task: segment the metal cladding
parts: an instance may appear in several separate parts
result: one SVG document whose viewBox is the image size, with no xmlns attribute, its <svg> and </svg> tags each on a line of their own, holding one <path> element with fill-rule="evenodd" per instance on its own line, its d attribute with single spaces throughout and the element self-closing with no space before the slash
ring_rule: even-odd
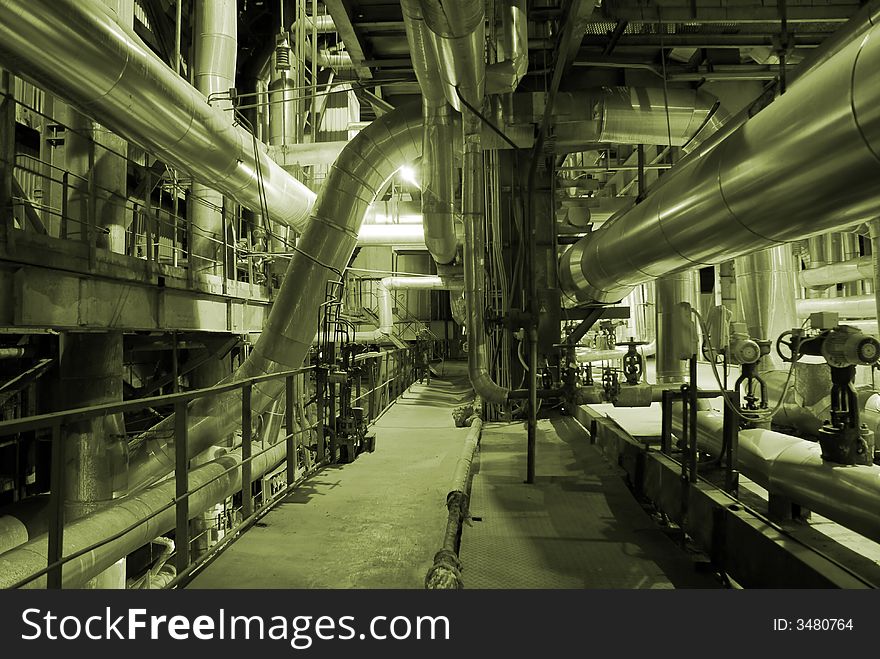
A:
<svg viewBox="0 0 880 659">
<path fill-rule="evenodd" d="M 562 256 L 560 270 L 564 289 L 584 301 L 612 302 L 620 300 L 635 285 L 674 271 L 717 263 L 746 253 L 872 219 L 880 215 L 880 91 L 875 74 L 880 66 L 880 32 L 876 26 L 857 41 L 852 42 L 816 68 L 759 114 L 746 122 L 709 152 L 685 161 L 665 175 L 644 201 L 582 240 Z"/>
<path fill-rule="evenodd" d="M 454 224 L 455 211 L 454 206 L 455 191 L 457 186 L 457 170 L 453 165 L 460 132 L 450 107 L 444 102 L 442 106 L 434 108 L 425 103 L 422 156 L 422 208 L 425 238 L 425 243 L 434 260 L 441 265 L 452 263 L 456 259 L 457 243 Z"/>
<path fill-rule="evenodd" d="M 263 331 L 248 358 L 232 376 L 233 380 L 299 368 L 314 340 L 314 324 L 325 295 L 325 284 L 345 269 L 357 242 L 358 231 L 367 209 L 390 176 L 403 164 L 411 162 L 420 155 L 422 120 L 419 105 L 405 105 L 375 120 L 350 141 L 331 168 L 304 234 L 299 241 Z M 193 457 L 241 424 L 241 399 L 237 391 L 212 398 L 196 400 L 190 407 L 189 452 Z M 174 464 L 173 416 L 158 424 L 130 458 L 129 481 L 131 487 L 149 482 L 172 469 Z M 252 406 L 256 412 L 265 409 L 283 392 L 283 379 L 256 384 L 253 389 Z"/>
<path fill-rule="evenodd" d="M 796 300 L 797 315 L 804 318 L 815 312 L 836 312 L 842 319 L 851 318 L 876 318 L 876 312 L 875 295 L 870 295 L 855 296 L 834 298 L 816 298 Z"/>
<path fill-rule="evenodd" d="M 867 279 L 873 279 L 874 273 L 874 256 L 865 256 L 845 261 L 825 265 L 800 271 L 798 277 L 800 285 L 806 288 L 821 289 L 840 283 L 847 283 Z"/>
<path fill-rule="evenodd" d="M 439 71 L 447 100 L 457 111 L 462 111 L 463 107 L 458 94 L 474 107 L 482 106 L 485 89 L 485 19 L 484 2 L 480 0 L 466 0 L 454 3 L 442 3 L 438 0 L 419 0 L 426 25 L 430 31 L 430 37 L 434 41 L 439 60 Z"/>
<path fill-rule="evenodd" d="M 528 24 L 526 0 L 505 0 L 502 12 L 502 31 L 499 45 L 503 52 L 503 57 L 497 62 L 486 66 L 486 94 L 509 93 L 514 92 L 527 72 L 529 63 L 528 50 Z"/>
<path fill-rule="evenodd" d="M 163 63 L 131 29 L 120 26 L 101 0 L 0 0 L 0 60 L 4 66 L 55 92 L 110 129 L 249 208 L 260 210 L 260 178 L 263 185 L 271 220 L 303 231 L 316 195 L 269 158 L 263 145 L 255 151 L 253 136 L 243 128 L 231 124 L 227 111 L 207 104 L 205 97 Z"/>
<path fill-rule="evenodd" d="M 436 276 L 392 276 L 381 279 L 378 287 L 379 309 L 379 322 L 378 333 L 389 334 L 393 331 L 393 303 L 391 291 L 400 289 L 413 290 L 462 290 L 464 285 L 462 279 Z"/>
</svg>

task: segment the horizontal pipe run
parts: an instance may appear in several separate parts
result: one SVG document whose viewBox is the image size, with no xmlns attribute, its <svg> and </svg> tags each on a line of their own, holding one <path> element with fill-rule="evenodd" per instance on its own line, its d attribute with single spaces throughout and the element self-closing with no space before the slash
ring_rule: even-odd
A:
<svg viewBox="0 0 880 659">
<path fill-rule="evenodd" d="M 176 480 L 168 479 L 139 493 L 117 501 L 113 505 L 65 526 L 64 539 L 64 555 L 70 555 L 95 543 L 96 539 L 112 536 L 143 520 L 145 516 L 155 511 L 161 511 L 121 537 L 71 560 L 63 566 L 63 588 L 78 588 L 124 556 L 175 527 L 175 507 L 167 504 L 174 501 Z M 229 497 L 241 489 L 241 451 L 234 451 L 189 472 L 190 497 L 189 502 L 190 515 L 194 515 L 217 502 Z M 7 588 L 47 567 L 47 535 L 42 535 L 0 556 L 0 588 Z M 258 478 L 284 459 L 286 454 L 285 442 L 279 442 L 270 449 L 259 454 L 255 453 L 251 465 L 252 478 Z M 45 588 L 46 580 L 44 575 L 28 583 L 23 588 Z"/>
<path fill-rule="evenodd" d="M 880 66 L 880 28 L 874 27 L 798 80 L 788 91 L 698 157 L 689 157 L 665 175 L 642 202 L 571 247 L 561 258 L 560 275 L 565 291 L 583 301 L 617 302 L 636 285 L 673 272 L 714 264 L 745 254 L 880 217 L 880 89 L 874 77 Z"/>
<path fill-rule="evenodd" d="M 259 212 L 261 180 L 271 221 L 303 231 L 316 195 L 269 158 L 264 145 L 255 145 L 251 133 L 230 121 L 230 112 L 211 105 L 205 97 L 157 57 L 129 26 L 121 26 L 101 0 L 1 0 L 0 5 L 0 61 L 5 68 L 30 79 L 74 105 L 107 128 L 147 150 L 177 169 L 188 172 L 198 181 L 230 197 L 250 209 Z"/>
<path fill-rule="evenodd" d="M 801 318 L 805 318 L 814 312 L 831 312 L 838 313 L 841 319 L 867 319 L 876 318 L 876 302 L 873 294 L 856 296 L 833 298 L 820 298 L 800 299 L 796 301 L 797 314 Z"/>
<path fill-rule="evenodd" d="M 743 474 L 772 493 L 784 497 L 880 543 L 880 466 L 844 466 L 822 461 L 820 444 L 765 429 L 740 430 L 738 442 L 738 467 Z M 723 414 L 715 411 L 699 411 L 697 415 L 698 442 L 704 449 L 717 456 L 720 452 L 723 440 Z M 680 414 L 673 414 L 673 428 L 681 432 Z"/>
</svg>

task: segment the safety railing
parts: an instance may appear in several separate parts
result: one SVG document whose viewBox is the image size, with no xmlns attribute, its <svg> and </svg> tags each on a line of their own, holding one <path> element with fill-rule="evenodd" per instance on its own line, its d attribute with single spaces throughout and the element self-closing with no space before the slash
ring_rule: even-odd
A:
<svg viewBox="0 0 880 659">
<path fill-rule="evenodd" d="M 413 381 L 413 360 L 408 348 L 394 351 L 361 355 L 344 388 L 327 382 L 327 369 L 308 367 L 241 380 L 204 389 L 107 404 L 0 422 L 0 436 L 51 430 L 51 452 L 48 543 L 46 567 L 32 572 L 7 588 L 21 588 L 45 576 L 47 588 L 62 588 L 65 583 L 76 585 L 95 575 L 65 575 L 65 566 L 87 555 L 92 558 L 106 552 L 102 560 L 109 566 L 110 552 L 120 552 L 119 546 L 107 547 L 128 535 L 151 528 L 156 534 L 112 557 L 116 560 L 173 530 L 174 550 L 161 553 L 161 562 L 175 567 L 173 576 L 162 583 L 166 588 L 184 584 L 205 564 L 307 478 L 336 457 L 336 412 L 362 400 L 368 402 L 364 411 L 365 422 L 375 421 Z M 156 496 L 167 493 L 167 503 L 120 529 L 121 522 L 106 536 L 66 554 L 64 514 L 65 471 L 65 430 L 86 420 L 162 406 L 173 406 L 174 481 L 164 480 L 126 496 L 131 500 L 148 493 Z M 189 436 L 192 403 L 198 399 L 234 393 L 241 395 L 241 435 L 238 447 L 213 460 L 191 467 Z M 255 441 L 254 387 L 263 382 L 284 380 L 284 395 L 265 411 L 261 442 Z M 195 521 L 204 511 L 196 534 L 191 533 Z M 347 406 L 342 406 L 342 394 L 353 397 Z M 92 514 L 97 515 L 120 500 L 116 500 Z M 137 581 L 149 584 L 149 572 Z M 369 390 L 363 388 L 364 377 L 371 383 Z M 211 536 L 223 534 L 214 545 Z M 104 568 L 94 567 L 93 572 L 100 573 Z"/>
</svg>

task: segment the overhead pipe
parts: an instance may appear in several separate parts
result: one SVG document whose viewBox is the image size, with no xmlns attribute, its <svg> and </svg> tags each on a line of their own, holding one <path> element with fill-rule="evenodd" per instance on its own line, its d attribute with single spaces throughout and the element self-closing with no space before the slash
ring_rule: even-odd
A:
<svg viewBox="0 0 880 659">
<path fill-rule="evenodd" d="M 459 291 L 463 290 L 464 284 L 463 279 L 438 276 L 389 276 L 380 280 L 377 288 L 379 325 L 375 332 L 357 332 L 356 341 L 375 341 L 393 334 L 394 330 L 393 299 L 393 290 L 436 290 Z"/>
<path fill-rule="evenodd" d="M 193 87 L 204 95 L 210 104 L 224 111 L 224 117 L 228 126 L 233 126 L 232 101 L 226 98 L 229 90 L 235 87 L 235 78 L 237 54 L 237 29 L 238 17 L 236 0 L 195 0 L 193 7 Z M 190 265 L 200 272 L 216 275 L 222 274 L 224 232 L 223 195 L 211 187 L 194 181 L 191 190 L 189 213 L 193 229 L 190 251 L 200 259 L 191 261 Z"/>
<path fill-rule="evenodd" d="M 464 0 L 453 3 L 444 3 L 439 0 L 419 0 L 426 25 L 429 30 L 429 37 L 434 43 L 439 59 L 439 69 L 446 99 L 452 107 L 461 112 L 464 107 L 460 100 L 459 93 L 474 107 L 482 107 L 485 90 L 485 19 L 484 2 L 480 0 Z"/>
<path fill-rule="evenodd" d="M 486 94 L 513 93 L 527 72 L 529 63 L 528 42 L 527 0 L 504 0 L 502 8 L 502 25 L 500 47 L 502 57 L 496 62 L 486 66 Z"/>
<path fill-rule="evenodd" d="M 436 42 L 425 22 L 419 0 L 401 0 L 401 7 L 414 70 L 422 92 L 424 123 L 421 173 L 422 179 L 422 195 L 421 200 L 426 244 L 435 262 L 442 265 L 454 261 L 457 251 L 457 242 L 454 230 L 454 198 L 457 181 L 455 163 L 456 145 L 459 139 L 454 119 L 441 82 L 439 55 Z"/>
<path fill-rule="evenodd" d="M 375 120 L 353 138 L 330 169 L 306 229 L 288 265 L 285 277 L 259 339 L 247 359 L 231 377 L 236 380 L 300 367 L 313 342 L 318 312 L 324 301 L 326 281 L 337 278 L 347 265 L 356 244 L 359 227 L 368 208 L 389 178 L 404 164 L 413 162 L 420 155 L 422 119 L 418 106 L 404 105 Z M 241 398 L 237 391 L 208 399 L 199 399 L 190 405 L 189 452 L 193 457 L 232 432 L 241 422 Z M 129 487 L 147 483 L 172 470 L 174 463 L 173 417 L 169 417 L 152 429 L 130 457 Z M 255 412 L 264 411 L 283 391 L 283 380 L 258 383 L 252 390 L 252 407 Z"/>
<path fill-rule="evenodd" d="M 161 61 L 131 28 L 119 25 L 101 0 L 0 0 L 0 60 L 3 66 L 62 97 L 111 130 L 206 184 L 253 210 L 260 211 L 260 179 L 263 184 L 268 211 L 272 221 L 303 231 L 316 195 L 268 157 L 265 146 L 259 145 L 255 153 L 253 137 L 245 128 L 230 125 L 229 113 L 208 104 L 204 96 Z"/>
<path fill-rule="evenodd" d="M 737 448 L 738 468 L 743 474 L 773 494 L 780 495 L 872 540 L 880 542 L 880 466 L 838 465 L 822 460 L 820 443 L 808 441 L 766 429 L 751 429 L 739 431 Z M 697 416 L 697 443 L 713 455 L 720 455 L 723 442 L 723 414 L 715 411 L 698 411 Z M 680 414 L 673 414 L 673 427 L 680 433 L 681 423 Z"/>
<path fill-rule="evenodd" d="M 362 247 L 371 246 L 405 246 L 409 248 L 425 248 L 425 236 L 423 224 L 363 224 L 358 233 L 357 244 Z"/>
<path fill-rule="evenodd" d="M 801 287 L 813 289 L 823 289 L 839 283 L 847 283 L 867 279 L 873 279 L 874 273 L 874 256 L 866 256 L 800 271 L 797 276 Z"/>
<path fill-rule="evenodd" d="M 584 301 L 616 302 L 635 285 L 671 272 L 718 263 L 736 256 L 872 219 L 880 214 L 880 93 L 873 76 L 880 65 L 880 34 L 875 26 L 861 39 L 851 43 L 810 72 L 764 110 L 747 121 L 706 154 L 686 160 L 665 175 L 643 201 L 573 246 L 561 258 L 560 272 L 564 290 Z"/>
</svg>

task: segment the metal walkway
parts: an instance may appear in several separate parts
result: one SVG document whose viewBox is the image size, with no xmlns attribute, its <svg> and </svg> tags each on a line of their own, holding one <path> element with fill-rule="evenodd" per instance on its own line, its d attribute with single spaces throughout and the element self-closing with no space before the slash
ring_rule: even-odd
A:
<svg viewBox="0 0 880 659">
<path fill-rule="evenodd" d="M 675 544 L 642 508 L 627 487 L 618 468 L 608 463 L 591 444 L 580 424 L 568 417 L 558 416 L 550 420 L 539 420 L 537 440 L 536 483 L 524 485 L 526 442 L 525 424 L 486 424 L 482 437 L 479 472 L 474 476 L 470 511 L 474 519 L 463 531 L 460 554 L 465 588 L 575 588 L 654 589 L 720 587 L 711 574 L 698 572 L 686 551 Z"/>
<path fill-rule="evenodd" d="M 448 364 L 439 378 L 432 378 L 430 387 L 416 383 L 373 425 L 377 438 L 375 453 L 361 454 L 354 463 L 327 468 L 305 483 L 226 550 L 189 584 L 187 588 L 423 588 L 425 574 L 442 542 L 447 516 L 445 501 L 468 429 L 455 429 L 451 410 L 472 396 L 464 370 L 457 364 Z"/>
</svg>

